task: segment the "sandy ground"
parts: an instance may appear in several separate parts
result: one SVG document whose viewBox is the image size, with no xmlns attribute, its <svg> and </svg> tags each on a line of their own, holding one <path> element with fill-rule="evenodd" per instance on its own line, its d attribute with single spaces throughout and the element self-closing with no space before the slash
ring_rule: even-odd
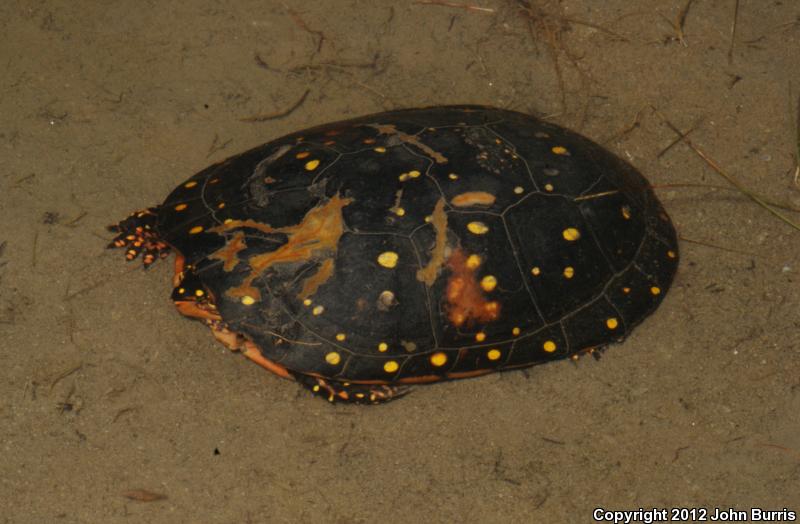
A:
<svg viewBox="0 0 800 524">
<path fill-rule="evenodd" d="M 677 137 L 661 118 L 667 118 L 738 180 L 768 198 L 800 207 L 800 189 L 793 178 L 797 140 L 792 105 L 800 89 L 800 5 L 792 0 L 741 1 L 735 37 L 730 47 L 735 0 L 702 0 L 690 4 L 680 39 L 673 26 L 685 1 L 530 0 L 529 12 L 513 1 L 475 0 L 489 11 L 397 1 L 280 1 L 110 2 L 44 0 L 0 3 L 0 331 L 2 354 L 0 389 L 0 522 L 371 522 L 591 522 L 593 508 L 759 508 L 800 510 L 800 234 L 736 192 L 711 187 L 726 183 L 683 143 L 667 148 Z M 220 347 L 201 324 L 183 319 L 169 302 L 171 264 L 161 263 L 147 273 L 104 247 L 111 235 L 103 228 L 135 209 L 159 203 L 173 186 L 208 164 L 301 127 L 386 109 L 447 103 L 481 103 L 527 111 L 580 131 L 631 161 L 651 180 L 684 238 L 678 279 L 660 309 L 624 343 L 602 357 L 420 388 L 407 398 L 381 407 L 331 406 Z M 286 112 L 308 91 L 302 104 L 284 117 L 254 124 L 242 118 Z M 166 497 L 148 502 L 129 498 L 135 489 Z"/>
</svg>

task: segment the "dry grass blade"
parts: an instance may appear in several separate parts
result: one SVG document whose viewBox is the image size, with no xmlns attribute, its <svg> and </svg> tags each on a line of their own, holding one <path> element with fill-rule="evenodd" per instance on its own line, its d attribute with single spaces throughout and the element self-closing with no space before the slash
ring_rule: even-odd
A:
<svg viewBox="0 0 800 524">
<path fill-rule="evenodd" d="M 797 95 L 796 106 L 795 137 L 796 141 L 795 160 L 794 184 L 796 188 L 800 189 L 800 95 Z"/>
<path fill-rule="evenodd" d="M 124 492 L 122 495 L 127 498 L 139 502 L 151 502 L 163 500 L 167 499 L 166 495 L 145 490 L 141 489 L 137 489 Z"/>
<path fill-rule="evenodd" d="M 763 443 L 759 442 L 758 446 L 776 449 L 781 451 L 793 457 L 798 460 L 800 460 L 800 452 L 791 448 L 775 444 L 769 443 Z"/>
<path fill-rule="evenodd" d="M 443 1 L 435 0 L 419 0 L 414 2 L 414 4 L 421 5 L 435 5 L 454 8 L 458 8 L 466 10 L 487 13 L 494 13 L 496 9 L 470 5 L 460 4 Z"/>
<path fill-rule="evenodd" d="M 684 235 L 679 235 L 679 239 L 683 242 L 698 245 L 732 253 L 758 258 L 760 255 L 750 252 L 731 248 L 708 242 L 704 241 L 691 239 L 683 236 Z"/>
<path fill-rule="evenodd" d="M 633 123 L 614 135 L 608 138 L 601 140 L 601 144 L 606 144 L 615 142 L 624 138 L 635 130 L 641 126 L 641 122 L 642 116 L 644 112 L 647 108 L 647 106 L 643 106 L 636 114 Z"/>
<path fill-rule="evenodd" d="M 611 190 L 603 192 L 597 193 L 584 195 L 574 198 L 573 201 L 576 202 L 594 199 L 612 195 L 619 193 L 619 190 Z"/>
<path fill-rule="evenodd" d="M 772 207 L 762 198 L 745 187 L 734 178 L 725 172 L 717 163 L 701 150 L 690 140 L 686 137 L 654 107 L 653 109 L 672 131 L 682 137 L 683 142 L 711 167 L 715 172 L 721 176 L 743 194 L 752 200 L 779 219 L 789 225 L 796 230 L 800 232 L 800 224 L 798 224 Z"/>
<path fill-rule="evenodd" d="M 674 184 L 661 184 L 650 186 L 654 189 L 688 188 L 696 188 L 738 192 L 737 187 L 721 186 L 711 184 L 687 183 L 676 183 Z M 800 213 L 800 208 L 795 207 L 785 203 L 781 203 L 769 200 L 765 197 L 761 196 L 762 199 L 771 206 L 793 212 Z"/>
<path fill-rule="evenodd" d="M 303 104 L 310 92 L 308 88 L 299 99 L 290 107 L 288 109 L 273 113 L 253 116 L 240 119 L 240 121 L 249 123 L 266 121 L 283 118 L 290 114 Z"/>
<path fill-rule="evenodd" d="M 687 0 L 684 6 L 677 15 L 675 23 L 665 16 L 661 14 L 660 15 L 673 29 L 676 35 L 675 38 L 679 43 L 685 47 L 688 47 L 685 37 L 684 29 L 687 16 L 693 0 Z"/>
<path fill-rule="evenodd" d="M 740 0 L 735 0 L 734 13 L 733 22 L 732 22 L 728 55 L 728 61 L 731 65 L 733 61 L 733 56 L 735 41 L 736 32 L 738 19 L 739 7 Z"/>
<path fill-rule="evenodd" d="M 628 42 L 631 40 L 625 36 L 597 24 L 592 23 L 568 17 L 562 17 L 562 20 L 571 24 L 580 25 L 591 28 L 606 34 L 624 42 Z"/>
<path fill-rule="evenodd" d="M 679 13 L 677 19 L 676 26 L 676 30 L 678 39 L 683 46 L 688 46 L 685 40 L 685 36 L 684 29 L 687 16 L 693 0 L 688 0 L 684 6 Z"/>
<path fill-rule="evenodd" d="M 685 139 L 693 132 L 696 130 L 702 121 L 701 119 L 691 127 L 688 131 L 680 133 L 678 138 L 677 138 L 655 156 L 659 159 L 662 157 L 676 145 Z"/>
</svg>

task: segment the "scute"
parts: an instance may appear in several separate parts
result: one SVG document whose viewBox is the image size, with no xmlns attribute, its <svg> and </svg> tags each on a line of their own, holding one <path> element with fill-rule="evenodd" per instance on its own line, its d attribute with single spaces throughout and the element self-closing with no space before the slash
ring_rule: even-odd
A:
<svg viewBox="0 0 800 524">
<path fill-rule="evenodd" d="M 256 343 L 263 356 L 291 370 L 341 381 L 395 383 L 454 378 L 546 362 L 619 341 L 659 305 L 672 281 L 678 262 L 675 231 L 645 179 L 619 158 L 580 135 L 520 113 L 476 106 L 454 106 L 388 112 L 321 126 L 283 137 L 207 168 L 177 187 L 159 209 L 158 226 L 163 238 L 186 258 L 229 328 Z"/>
</svg>

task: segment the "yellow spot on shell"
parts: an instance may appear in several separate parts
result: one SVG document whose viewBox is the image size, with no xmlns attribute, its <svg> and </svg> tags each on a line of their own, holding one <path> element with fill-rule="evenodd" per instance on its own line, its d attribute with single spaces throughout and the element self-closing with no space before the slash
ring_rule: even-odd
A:
<svg viewBox="0 0 800 524">
<path fill-rule="evenodd" d="M 377 259 L 377 262 L 382 266 L 390 269 L 396 267 L 399 257 L 397 253 L 391 251 L 387 251 L 380 254 Z"/>
<path fill-rule="evenodd" d="M 497 360 L 501 357 L 501 353 L 499 349 L 493 348 L 494 349 L 490 349 L 487 353 L 487 358 L 492 361 L 496 361 Z"/>
<path fill-rule="evenodd" d="M 471 269 L 475 269 L 479 267 L 481 265 L 482 261 L 479 255 L 473 254 L 468 257 L 466 263 L 467 268 Z"/>
<path fill-rule="evenodd" d="M 232 218 L 228 218 L 223 221 L 223 224 L 228 224 L 232 222 L 233 222 L 233 220 Z"/>
<path fill-rule="evenodd" d="M 447 355 L 443 352 L 437 352 L 430 356 L 430 361 L 433 366 L 439 367 L 444 365 L 447 361 Z"/>
<path fill-rule="evenodd" d="M 182 287 L 178 289 L 178 293 L 180 294 L 184 294 L 185 292 L 185 288 Z"/>
<path fill-rule="evenodd" d="M 609 318 L 606 320 L 606 324 L 609 329 L 616 329 L 618 326 L 618 321 L 617 319 L 612 317 L 613 318 Z"/>
<path fill-rule="evenodd" d="M 580 239 L 581 235 L 578 229 L 574 228 L 566 228 L 562 233 L 565 240 L 570 241 L 575 241 Z"/>
<path fill-rule="evenodd" d="M 328 364 L 335 365 L 339 364 L 341 361 L 341 357 L 339 353 L 335 352 L 330 352 L 325 355 L 325 359 Z"/>
<path fill-rule="evenodd" d="M 308 306 L 310 306 L 312 304 L 312 300 L 307 298 L 303 300 L 303 305 Z"/>
<path fill-rule="evenodd" d="M 563 275 L 565 278 L 570 279 L 573 277 L 575 272 L 573 267 L 569 266 L 568 266 L 564 268 Z"/>
<path fill-rule="evenodd" d="M 622 290 L 624 294 L 629 294 L 631 290 L 631 288 L 629 287 L 623 287 Z"/>
<path fill-rule="evenodd" d="M 317 316 L 321 315 L 324 311 L 324 306 L 320 305 L 313 307 L 312 314 L 316 316 Z"/>
<path fill-rule="evenodd" d="M 197 234 L 203 231 L 204 228 L 201 226 L 195 226 L 189 230 L 189 234 Z"/>
<path fill-rule="evenodd" d="M 519 335 L 521 331 L 519 327 L 514 327 L 512 330 L 512 334 L 513 336 L 517 336 Z"/>
<path fill-rule="evenodd" d="M 254 304 L 255 300 L 252 296 L 246 295 L 241 298 L 241 303 L 248 306 Z"/>
<path fill-rule="evenodd" d="M 197 182 L 195 181 L 191 181 L 184 184 L 185 189 L 186 188 L 191 188 L 196 186 L 197 184 Z"/>
<path fill-rule="evenodd" d="M 570 156 L 570 152 L 565 147 L 561 146 L 554 146 L 551 150 L 554 154 L 566 156 Z"/>
<path fill-rule="evenodd" d="M 539 276 L 541 273 L 541 269 L 537 266 L 536 266 L 531 269 L 531 274 L 534 276 Z"/>
<path fill-rule="evenodd" d="M 481 235 L 487 233 L 489 230 L 488 226 L 482 222 L 476 221 L 468 223 L 467 228 L 470 232 L 477 235 Z"/>
<path fill-rule="evenodd" d="M 338 333 L 336 336 L 336 340 L 341 342 L 345 340 L 346 338 L 346 334 L 342 333 Z"/>
<path fill-rule="evenodd" d="M 548 340 L 543 343 L 543 348 L 545 352 L 551 353 L 555 351 L 557 347 L 554 341 L 550 340 Z"/>
<path fill-rule="evenodd" d="M 186 209 L 188 207 L 187 204 L 183 203 L 175 206 L 174 210 L 177 211 L 182 211 Z"/>
<path fill-rule="evenodd" d="M 320 163 L 321 162 L 317 159 L 309 161 L 305 164 L 305 169 L 308 171 L 312 171 L 316 169 L 319 165 Z"/>
<path fill-rule="evenodd" d="M 496 288 L 497 282 L 497 278 L 492 275 L 487 275 L 482 278 L 480 283 L 483 290 L 487 292 L 491 291 Z"/>
<path fill-rule="evenodd" d="M 374 151 L 378 153 L 384 153 L 386 152 L 386 148 L 378 146 L 380 147 L 374 147 Z"/>
<path fill-rule="evenodd" d="M 670 250 L 666 252 L 668 257 L 673 259 L 677 256 L 675 252 L 676 251 Z"/>
<path fill-rule="evenodd" d="M 219 208 L 217 209 L 221 209 L 225 208 L 226 204 L 224 202 L 220 202 L 222 203 L 219 203 L 217 207 Z"/>
<path fill-rule="evenodd" d="M 552 184 L 548 183 L 544 185 L 546 192 L 552 192 L 554 188 L 554 187 Z"/>
<path fill-rule="evenodd" d="M 390 360 L 385 363 L 383 367 L 384 371 L 388 373 L 392 373 L 396 372 L 399 368 L 399 363 L 393 360 Z"/>
<path fill-rule="evenodd" d="M 447 175 L 450 180 L 456 180 L 460 177 L 458 175 L 454 173 L 451 173 Z"/>
<path fill-rule="evenodd" d="M 524 192 L 524 188 L 521 186 L 516 186 L 513 191 L 514 191 L 515 194 L 521 194 Z"/>
<path fill-rule="evenodd" d="M 417 178 L 422 175 L 421 174 L 420 171 L 414 170 L 413 170 L 409 172 L 408 175 L 410 178 Z"/>
<path fill-rule="evenodd" d="M 393 210 L 396 215 L 399 216 L 403 216 L 405 215 L 405 211 L 403 208 L 399 208 L 399 207 Z"/>
<path fill-rule="evenodd" d="M 384 342 L 382 342 L 378 344 L 378 351 L 382 352 L 386 352 L 388 349 L 388 344 Z"/>
<path fill-rule="evenodd" d="M 402 173 L 402 174 L 398 176 L 398 180 L 402 182 L 408 180 L 408 173 Z"/>
<path fill-rule="evenodd" d="M 307 151 L 303 151 L 305 152 L 300 152 L 295 155 L 296 157 L 296 159 L 302 159 L 306 158 L 311 154 Z"/>
<path fill-rule="evenodd" d="M 655 286 L 654 286 L 650 288 L 651 294 L 655 296 L 659 295 L 661 293 L 661 289 L 659 287 Z"/>
<path fill-rule="evenodd" d="M 196 289 L 198 290 L 195 290 L 195 296 L 197 297 L 201 297 L 204 295 L 204 291 L 200 289 Z"/>
<path fill-rule="evenodd" d="M 475 340 L 479 342 L 481 342 L 485 340 L 486 339 L 486 335 L 484 332 L 480 332 L 475 335 Z"/>
<path fill-rule="evenodd" d="M 631 218 L 631 210 L 629 206 L 625 205 L 621 207 L 621 211 L 623 218 L 627 220 Z"/>
</svg>

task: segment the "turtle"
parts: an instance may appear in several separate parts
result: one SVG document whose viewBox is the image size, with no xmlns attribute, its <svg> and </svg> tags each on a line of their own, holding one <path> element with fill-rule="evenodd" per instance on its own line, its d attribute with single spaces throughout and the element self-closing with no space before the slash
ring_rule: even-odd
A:
<svg viewBox="0 0 800 524">
<path fill-rule="evenodd" d="M 171 299 L 181 314 L 204 322 L 220 342 L 283 378 L 291 379 L 328 400 L 378 404 L 404 395 L 415 385 L 465 378 L 594 353 L 621 341 L 659 306 L 672 283 L 679 261 L 676 229 L 646 179 L 628 163 L 584 136 L 527 114 L 485 106 L 458 105 L 395 110 L 326 124 L 286 135 L 207 167 L 176 187 L 161 205 L 135 212 L 109 229 L 117 234 L 109 246 L 124 249 L 128 261 L 142 255 L 145 268 L 174 251 L 176 256 Z"/>
</svg>

